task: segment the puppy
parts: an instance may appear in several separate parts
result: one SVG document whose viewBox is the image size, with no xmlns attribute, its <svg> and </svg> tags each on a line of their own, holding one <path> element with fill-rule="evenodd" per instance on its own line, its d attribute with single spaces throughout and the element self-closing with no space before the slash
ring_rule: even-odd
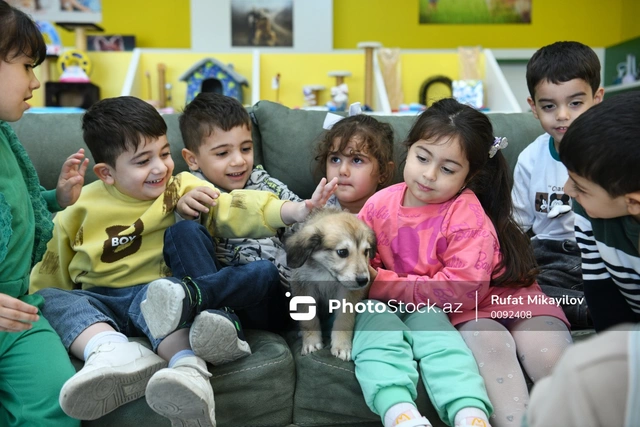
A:
<svg viewBox="0 0 640 427">
<path fill-rule="evenodd" d="M 254 39 L 253 44 L 256 46 L 275 46 L 276 42 L 276 33 L 272 30 L 271 23 L 270 19 L 266 17 L 262 16 L 256 22 L 256 27 Z"/>
<path fill-rule="evenodd" d="M 286 241 L 287 262 L 292 271 L 290 283 L 293 296 L 312 296 L 320 306 L 327 306 L 330 299 L 349 303 L 353 306 L 367 296 L 370 282 L 369 262 L 376 252 L 376 235 L 367 225 L 352 214 L 335 208 L 324 208 L 313 212 L 300 229 Z M 331 354 L 345 361 L 351 360 L 352 341 L 355 313 L 340 308 L 336 314 L 331 333 Z M 299 321 L 302 337 L 302 355 L 306 355 L 323 348 L 320 318 L 316 315 L 312 320 Z M 298 312 L 309 313 L 310 304 L 298 305 Z"/>
</svg>

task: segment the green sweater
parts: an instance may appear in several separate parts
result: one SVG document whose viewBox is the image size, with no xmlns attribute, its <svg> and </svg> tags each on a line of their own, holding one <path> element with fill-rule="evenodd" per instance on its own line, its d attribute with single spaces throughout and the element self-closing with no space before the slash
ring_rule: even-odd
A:
<svg viewBox="0 0 640 427">
<path fill-rule="evenodd" d="M 41 187 L 34 167 L 12 129 L 6 122 L 0 121 L 0 291 L 13 297 L 24 297 L 28 292 L 30 270 L 42 257 L 46 249 L 46 245 L 52 234 L 51 211 L 61 210 L 56 201 L 55 190 L 47 191 Z M 30 296 L 22 299 L 35 304 L 40 302 L 42 298 Z"/>
</svg>

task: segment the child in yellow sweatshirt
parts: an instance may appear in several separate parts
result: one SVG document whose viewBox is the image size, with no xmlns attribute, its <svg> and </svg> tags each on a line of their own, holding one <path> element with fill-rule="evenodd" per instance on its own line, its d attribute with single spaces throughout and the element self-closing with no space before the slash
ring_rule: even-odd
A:
<svg viewBox="0 0 640 427">
<path fill-rule="evenodd" d="M 90 108 L 83 117 L 83 137 L 96 163 L 93 168 L 99 180 L 84 187 L 77 203 L 55 217 L 53 236 L 42 261 L 35 266 L 31 275 L 31 290 L 45 297 L 43 311 L 71 354 L 85 361 L 84 367 L 63 385 L 60 395 L 60 405 L 67 414 L 78 419 L 96 419 L 125 403 L 147 394 L 147 400 L 152 409 L 176 423 L 192 422 L 202 426 L 215 426 L 214 400 L 205 361 L 194 354 L 189 341 L 189 329 L 178 329 L 164 338 L 155 337 L 141 312 L 140 303 L 146 299 L 150 282 L 161 280 L 189 288 L 182 277 L 172 277 L 163 257 L 163 238 L 166 230 L 175 223 L 175 212 L 185 218 L 201 217 L 202 225 L 194 221 L 181 221 L 205 235 L 261 237 L 275 234 L 277 228 L 303 220 L 313 206 L 323 206 L 336 184 L 321 182 L 311 200 L 296 202 L 282 201 L 269 192 L 245 191 L 220 194 L 214 186 L 187 173 L 172 175 L 174 165 L 166 135 L 166 123 L 152 106 L 134 97 L 120 97 L 100 101 Z M 278 270 L 270 263 L 264 262 L 273 272 L 255 270 L 244 280 L 252 286 L 269 286 L 269 280 L 278 281 Z M 214 300 L 218 287 L 209 287 L 199 282 L 195 311 L 210 308 L 204 305 Z M 145 335 L 151 342 L 154 352 L 127 338 Z M 180 409 L 166 414 L 167 402 Z M 198 253 L 203 249 L 193 240 L 193 252 Z"/>
</svg>

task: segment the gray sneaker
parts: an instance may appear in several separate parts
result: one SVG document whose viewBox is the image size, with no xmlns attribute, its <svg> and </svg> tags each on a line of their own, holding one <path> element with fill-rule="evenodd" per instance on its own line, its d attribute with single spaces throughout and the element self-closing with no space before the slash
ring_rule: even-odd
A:
<svg viewBox="0 0 640 427">
<path fill-rule="evenodd" d="M 84 367 L 73 376 L 64 384 L 60 392 L 59 403 L 64 412 L 71 417 L 82 420 L 94 420 L 114 410 L 120 406 L 143 396 L 148 382 L 154 373 L 167 366 L 167 362 L 149 349 L 136 342 L 126 342 L 124 343 L 106 343 L 99 346 L 90 354 L 85 362 Z"/>
<path fill-rule="evenodd" d="M 251 351 L 249 346 L 245 339 L 240 322 L 236 314 L 232 311 L 228 309 L 222 310 L 209 310 L 201 312 L 195 319 L 190 329 L 189 338 L 192 349 L 196 355 L 213 365 L 221 365 L 251 355 Z"/>
</svg>

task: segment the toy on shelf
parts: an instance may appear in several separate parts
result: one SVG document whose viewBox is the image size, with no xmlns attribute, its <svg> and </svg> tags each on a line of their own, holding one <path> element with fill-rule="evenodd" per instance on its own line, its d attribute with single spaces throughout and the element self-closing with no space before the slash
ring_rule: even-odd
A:
<svg viewBox="0 0 640 427">
<path fill-rule="evenodd" d="M 459 79 L 452 82 L 452 96 L 461 103 L 466 104 L 481 110 L 484 106 L 484 93 L 483 84 L 481 77 L 479 61 L 480 55 L 480 47 L 459 47 L 458 51 L 460 68 Z"/>
<path fill-rule="evenodd" d="M 365 107 L 372 107 L 373 103 L 373 57 L 374 49 L 382 47 L 382 43 L 369 41 L 370 42 L 364 42 L 358 43 L 357 47 L 365 49 Z"/>
<path fill-rule="evenodd" d="M 232 64 L 225 64 L 213 58 L 204 58 L 196 63 L 180 76 L 179 80 L 187 83 L 186 104 L 190 102 L 201 92 L 213 92 L 232 97 L 243 103 L 243 86 L 249 86 L 247 79 L 235 71 Z"/>
<path fill-rule="evenodd" d="M 62 49 L 62 43 L 59 34 L 55 28 L 53 24 L 47 21 L 35 21 L 38 27 L 43 36 L 46 46 L 46 52 L 47 56 L 55 56 L 59 55 Z"/>
<path fill-rule="evenodd" d="M 348 87 L 344 82 L 340 85 L 331 88 L 331 100 L 327 104 L 329 111 L 346 111 L 347 106 L 348 102 Z"/>
<path fill-rule="evenodd" d="M 92 64 L 90 59 L 85 52 L 74 50 L 67 50 L 59 56 L 57 64 L 60 75 L 59 81 L 66 83 L 86 83 L 90 81 L 89 77 L 92 71 Z"/>
<path fill-rule="evenodd" d="M 314 107 L 318 106 L 319 95 L 321 91 L 326 90 L 325 86 L 321 85 L 307 85 L 303 87 L 304 103 L 306 107 Z"/>
<path fill-rule="evenodd" d="M 344 83 L 344 79 L 353 75 L 348 71 L 330 71 L 328 75 L 336 78 L 336 85 L 330 89 L 332 100 L 326 104 L 330 111 L 346 111 L 348 103 L 348 87 L 346 83 Z"/>
<path fill-rule="evenodd" d="M 280 81 L 280 77 L 281 77 L 280 73 L 278 73 L 273 77 L 272 82 L 272 88 L 275 92 L 275 102 L 279 104 L 279 97 Z"/>
<path fill-rule="evenodd" d="M 45 83 L 50 80 L 50 66 L 51 64 L 50 59 L 56 59 L 57 61 L 58 56 L 62 50 L 62 43 L 58 32 L 53 24 L 47 21 L 36 21 L 37 26 L 42 34 L 46 44 L 46 55 L 41 68 L 41 81 Z"/>
</svg>

